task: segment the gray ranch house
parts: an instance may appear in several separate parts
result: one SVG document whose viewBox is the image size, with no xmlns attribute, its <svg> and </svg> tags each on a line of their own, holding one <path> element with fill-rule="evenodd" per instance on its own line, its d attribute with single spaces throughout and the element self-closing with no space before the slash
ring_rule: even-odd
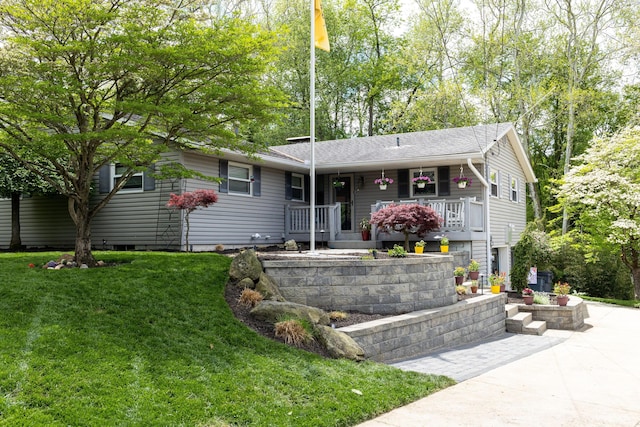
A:
<svg viewBox="0 0 640 427">
<path fill-rule="evenodd" d="M 206 154 L 196 149 L 170 152 L 160 162 L 179 162 L 206 175 L 224 178 L 222 184 L 196 179 L 154 179 L 150 173 L 139 173 L 92 221 L 92 236 L 95 249 L 146 250 L 185 250 L 185 225 L 182 213 L 165 207 L 170 194 L 204 188 L 217 190 L 219 201 L 207 209 L 197 210 L 190 215 L 189 249 L 199 251 L 280 244 L 286 240 L 310 242 L 310 201 L 315 196 L 315 239 L 317 248 L 382 248 L 403 240 L 403 235 L 381 233 L 374 229 L 370 241 L 362 241 L 359 224 L 373 212 L 392 203 L 418 203 L 430 206 L 444 219 L 441 229 L 425 236 L 428 251 L 437 251 L 441 235 L 450 238 L 450 251 L 465 251 L 490 271 L 509 271 L 512 250 L 526 224 L 526 184 L 537 179 L 512 123 L 502 123 L 459 128 L 315 142 L 315 195 L 310 194 L 311 145 L 308 139 L 295 139 L 286 145 L 273 146 L 255 158 L 236 152 L 225 152 L 218 156 Z M 22 243 L 31 248 L 73 248 L 75 231 L 68 214 L 66 200 L 60 197 L 46 197 L 24 197 L 21 203 Z M 96 178 L 96 201 L 120 178 L 118 164 L 103 168 Z M 0 199 L 0 248 L 7 248 L 10 240 L 10 201 Z M 394 180 L 384 190 L 374 181 L 383 177 Z M 460 177 L 471 178 L 471 183 L 459 188 Z M 418 185 L 419 177 L 430 178 L 424 187 Z"/>
</svg>

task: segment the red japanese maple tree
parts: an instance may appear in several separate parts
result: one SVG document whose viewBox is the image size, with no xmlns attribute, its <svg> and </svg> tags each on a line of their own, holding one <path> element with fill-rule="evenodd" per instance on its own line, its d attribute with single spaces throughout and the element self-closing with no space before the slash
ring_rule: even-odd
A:
<svg viewBox="0 0 640 427">
<path fill-rule="evenodd" d="M 415 234 L 419 236 L 424 236 L 427 232 L 438 229 L 441 225 L 443 221 L 431 207 L 414 204 L 404 204 L 398 205 L 392 204 L 372 214 L 370 223 L 377 226 L 381 231 L 389 233 L 394 232 L 402 232 L 405 237 L 404 248 L 409 252 L 409 234 Z"/>
<path fill-rule="evenodd" d="M 189 251 L 189 215 L 198 208 L 205 208 L 218 201 L 218 195 L 212 190 L 199 189 L 192 192 L 185 192 L 179 195 L 172 193 L 170 194 L 170 198 L 166 206 L 170 208 L 185 210 L 186 235 L 185 238 L 186 250 Z"/>
</svg>

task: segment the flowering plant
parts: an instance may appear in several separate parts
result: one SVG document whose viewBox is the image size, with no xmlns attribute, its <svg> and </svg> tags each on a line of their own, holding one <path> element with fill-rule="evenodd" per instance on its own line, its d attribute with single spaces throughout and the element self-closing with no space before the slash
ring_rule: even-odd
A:
<svg viewBox="0 0 640 427">
<path fill-rule="evenodd" d="M 374 180 L 375 185 L 376 184 L 383 185 L 391 184 L 395 181 L 391 178 L 385 177 L 381 178 L 378 178 Z"/>
<path fill-rule="evenodd" d="M 471 186 L 472 182 L 472 179 L 468 177 L 464 176 L 456 176 L 458 177 L 454 177 L 453 180 L 456 184 L 460 182 L 466 182 L 468 186 Z"/>
<path fill-rule="evenodd" d="M 568 295 L 569 291 L 570 291 L 571 287 L 567 282 L 561 283 L 563 282 L 557 282 L 554 287 L 554 293 L 557 295 Z"/>
<path fill-rule="evenodd" d="M 415 183 L 421 182 L 423 181 L 430 184 L 431 180 L 428 176 L 419 175 L 421 176 L 419 176 L 412 178 L 412 182 Z"/>
<path fill-rule="evenodd" d="M 337 188 L 344 188 L 345 184 L 345 182 L 338 179 L 334 179 L 333 182 L 333 186 Z"/>
<path fill-rule="evenodd" d="M 489 280 L 490 284 L 494 286 L 499 285 L 503 285 L 506 279 L 506 272 L 503 272 L 498 275 L 499 274 L 491 274 L 489 278 Z"/>
<path fill-rule="evenodd" d="M 534 295 L 534 291 L 530 288 L 527 287 L 522 290 L 522 295 L 525 296 L 532 296 Z"/>
</svg>

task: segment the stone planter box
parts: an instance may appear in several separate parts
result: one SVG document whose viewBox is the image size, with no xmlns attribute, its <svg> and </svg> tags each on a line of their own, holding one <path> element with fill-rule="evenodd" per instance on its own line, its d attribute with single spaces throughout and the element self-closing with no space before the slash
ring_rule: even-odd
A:
<svg viewBox="0 0 640 427">
<path fill-rule="evenodd" d="M 533 320 L 545 321 L 548 329 L 573 330 L 580 330 L 584 325 L 584 319 L 589 317 L 587 306 L 582 299 L 576 296 L 570 296 L 569 300 L 566 306 L 562 307 L 557 305 L 541 305 L 535 304 L 530 306 L 522 304 L 518 304 L 518 311 L 532 313 Z"/>
</svg>

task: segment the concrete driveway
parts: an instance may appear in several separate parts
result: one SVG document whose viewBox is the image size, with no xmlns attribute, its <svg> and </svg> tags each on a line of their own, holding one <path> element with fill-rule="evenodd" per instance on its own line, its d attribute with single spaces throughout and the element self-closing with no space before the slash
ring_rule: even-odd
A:
<svg viewBox="0 0 640 427">
<path fill-rule="evenodd" d="M 481 374 L 404 407 L 396 409 L 358 427 L 467 426 L 614 426 L 640 427 L 640 309 L 625 308 L 595 303 L 588 303 L 590 317 L 584 321 L 587 325 L 583 331 L 575 332 L 548 330 L 544 336 L 559 338 L 557 344 Z"/>
</svg>

